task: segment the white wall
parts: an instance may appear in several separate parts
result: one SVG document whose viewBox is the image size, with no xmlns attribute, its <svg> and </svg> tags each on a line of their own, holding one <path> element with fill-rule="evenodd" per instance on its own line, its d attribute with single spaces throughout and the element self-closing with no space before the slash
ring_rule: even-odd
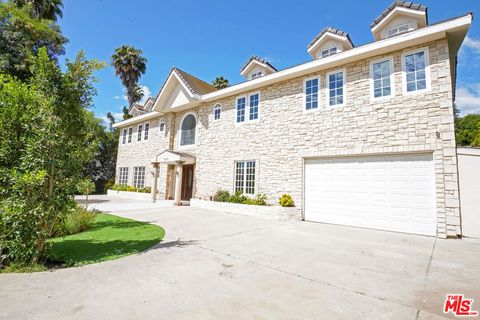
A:
<svg viewBox="0 0 480 320">
<path fill-rule="evenodd" d="M 480 148 L 457 148 L 458 160 L 461 208 L 462 220 L 462 231 L 464 236 L 476 237 L 480 237 Z"/>
</svg>

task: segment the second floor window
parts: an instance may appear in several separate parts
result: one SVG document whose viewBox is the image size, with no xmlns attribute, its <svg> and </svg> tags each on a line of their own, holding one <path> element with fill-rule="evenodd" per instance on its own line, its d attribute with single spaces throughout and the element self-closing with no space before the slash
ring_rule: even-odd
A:
<svg viewBox="0 0 480 320">
<path fill-rule="evenodd" d="M 221 116 L 221 106 L 220 104 L 216 104 L 214 107 L 214 120 L 219 120 Z"/>
<path fill-rule="evenodd" d="M 411 92 L 415 91 L 424 90 L 427 88 L 426 75 L 426 51 L 421 51 L 415 53 L 409 54 L 404 57 L 405 70 L 406 82 L 406 88 L 407 92 Z"/>
<path fill-rule="evenodd" d="M 133 128 L 129 128 L 128 131 L 128 143 L 131 143 L 132 142 Z"/>
<path fill-rule="evenodd" d="M 258 119 L 259 99 L 259 94 L 254 94 L 249 96 L 249 120 L 254 120 Z"/>
<path fill-rule="evenodd" d="M 181 124 L 181 129 L 180 146 L 194 145 L 195 143 L 196 123 L 196 119 L 194 115 L 193 114 L 189 114 L 184 117 L 184 118 Z"/>
<path fill-rule="evenodd" d="M 392 73 L 391 66 L 391 60 L 385 60 L 377 63 L 373 63 L 372 67 L 373 89 L 373 94 L 374 98 L 379 98 L 389 96 L 391 95 L 391 77 Z"/>
<path fill-rule="evenodd" d="M 246 98 L 244 97 L 237 99 L 236 114 L 236 121 L 237 123 L 244 122 L 245 120 L 245 114 Z"/>
<path fill-rule="evenodd" d="M 127 139 L 127 129 L 125 129 L 123 130 L 122 139 L 122 144 L 125 144 Z"/>
<path fill-rule="evenodd" d="M 141 141 L 142 139 L 143 125 L 139 125 L 138 127 L 137 136 L 137 141 Z"/>
<path fill-rule="evenodd" d="M 388 29 L 387 32 L 387 37 L 390 37 L 404 33 L 410 30 L 410 26 L 407 22 L 406 24 L 399 25 Z"/>
<path fill-rule="evenodd" d="M 305 109 L 308 110 L 317 109 L 318 107 L 318 93 L 319 81 L 316 77 L 315 79 L 311 79 L 306 81 L 305 84 Z"/>
<path fill-rule="evenodd" d="M 146 123 L 144 127 L 144 140 L 148 140 L 149 136 L 149 123 Z"/>
<path fill-rule="evenodd" d="M 159 125 L 159 130 L 160 132 L 164 132 L 165 130 L 165 120 L 163 119 L 161 119 Z"/>
<path fill-rule="evenodd" d="M 344 74 L 343 70 L 338 72 L 335 72 L 328 75 L 327 79 L 328 85 L 328 106 L 342 106 L 344 103 Z"/>
</svg>

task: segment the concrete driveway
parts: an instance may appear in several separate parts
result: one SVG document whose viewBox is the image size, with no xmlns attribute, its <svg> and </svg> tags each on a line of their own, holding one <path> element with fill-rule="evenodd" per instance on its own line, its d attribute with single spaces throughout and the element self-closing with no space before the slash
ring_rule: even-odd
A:
<svg viewBox="0 0 480 320">
<path fill-rule="evenodd" d="M 279 221 L 208 211 L 190 207 L 170 207 L 138 201 L 115 198 L 97 197 L 96 207 L 116 214 L 161 225 L 166 229 L 167 235 L 162 243 L 143 253 L 112 261 L 77 268 L 30 274 L 0 274 L 0 319 L 435 319 L 445 317 L 442 311 L 445 293 L 463 293 L 466 297 L 475 298 L 474 308 L 480 310 L 480 239 L 449 240 L 314 223 Z"/>
</svg>

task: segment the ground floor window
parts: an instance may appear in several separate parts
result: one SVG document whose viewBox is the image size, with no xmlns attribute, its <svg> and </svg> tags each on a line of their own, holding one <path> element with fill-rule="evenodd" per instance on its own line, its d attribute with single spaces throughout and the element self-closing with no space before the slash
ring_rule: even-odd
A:
<svg viewBox="0 0 480 320">
<path fill-rule="evenodd" d="M 128 183 L 128 167 L 120 167 L 119 169 L 118 184 L 121 185 L 127 185 Z"/>
<path fill-rule="evenodd" d="M 255 183 L 256 165 L 256 161 L 236 161 L 235 164 L 235 192 L 239 191 L 245 194 L 255 194 Z"/>
<path fill-rule="evenodd" d="M 133 186 L 136 188 L 144 188 L 145 186 L 145 167 L 143 166 L 139 167 L 134 167 L 133 178 Z"/>
</svg>

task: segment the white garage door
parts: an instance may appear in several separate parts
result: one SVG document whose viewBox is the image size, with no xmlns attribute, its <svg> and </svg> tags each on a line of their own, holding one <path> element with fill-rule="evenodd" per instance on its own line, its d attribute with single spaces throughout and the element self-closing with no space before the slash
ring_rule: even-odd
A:
<svg viewBox="0 0 480 320">
<path fill-rule="evenodd" d="M 305 160 L 305 220 L 371 228 L 427 235 L 436 235 L 435 175 L 432 154 L 421 155 L 383 156 L 373 156 L 311 159 Z"/>
</svg>

